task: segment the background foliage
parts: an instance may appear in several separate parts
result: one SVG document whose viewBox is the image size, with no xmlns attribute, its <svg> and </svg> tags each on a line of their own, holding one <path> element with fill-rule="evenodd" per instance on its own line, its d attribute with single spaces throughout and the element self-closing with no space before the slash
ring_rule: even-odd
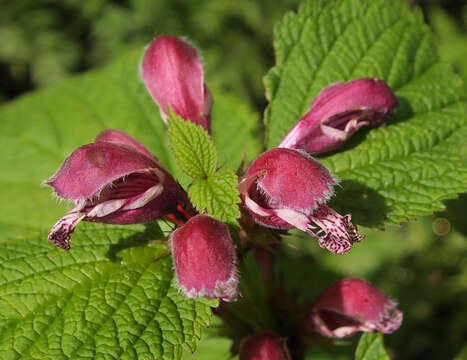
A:
<svg viewBox="0 0 467 360">
<path fill-rule="evenodd" d="M 70 105 L 70 116 L 88 107 L 87 100 L 81 104 L 64 90 L 74 90 L 74 84 L 60 85 L 62 80 L 72 74 L 106 64 L 131 48 L 147 43 L 156 35 L 163 33 L 188 36 L 203 50 L 210 87 L 232 92 L 251 103 L 252 109 L 239 105 L 234 96 L 215 96 L 219 115 L 235 110 L 245 119 L 252 117 L 258 119 L 266 104 L 262 76 L 273 66 L 272 27 L 288 9 L 296 9 L 298 1 L 239 0 L 232 2 L 212 0 L 200 1 L 103 0 L 93 1 L 20 0 L 3 2 L 0 17 L 0 71 L 1 101 L 6 102 L 28 90 L 58 84 L 50 89 L 53 94 Z M 390 355 L 396 359 L 449 359 L 467 354 L 467 259 L 467 229 L 465 218 L 467 211 L 467 196 L 463 195 L 459 199 L 445 202 L 447 210 L 388 231 L 361 229 L 368 235 L 364 246 L 356 247 L 345 259 L 320 251 L 299 234 L 294 234 L 289 246 L 283 249 L 285 257 L 281 266 L 289 272 L 287 287 L 313 294 L 332 280 L 352 276 L 364 277 L 398 300 L 405 315 L 404 325 L 397 333 L 383 338 Z M 7 103 L 1 112 L 1 121 L 29 118 L 29 122 L 2 129 L 2 145 L 13 149 L 11 158 L 3 155 L 0 229 L 11 236 L 45 230 L 64 209 L 56 207 L 44 191 L 26 199 L 23 194 L 38 185 L 29 179 L 43 179 L 50 175 L 64 156 L 74 147 L 90 140 L 109 118 L 123 130 L 147 134 L 141 141 L 156 152 L 167 167 L 176 172 L 176 168 L 168 156 L 164 157 L 166 143 L 160 144 L 146 130 L 152 126 L 163 127 L 156 114 L 148 123 L 134 123 L 116 113 L 88 112 L 89 121 L 78 129 L 67 129 L 64 123 L 60 135 L 75 130 L 79 136 L 55 138 L 55 148 L 31 142 L 27 134 L 37 132 L 51 135 L 53 121 L 47 129 L 42 128 L 44 118 L 54 117 L 53 104 L 45 104 L 37 97 L 18 101 L 29 101 L 29 105 L 9 110 Z M 439 56 L 452 64 L 458 73 L 467 81 L 467 8 L 462 1 L 420 1 L 425 16 L 436 35 Z M 220 325 L 216 323 L 204 334 L 196 359 L 225 359 L 233 342 L 226 337 L 219 338 Z M 239 145 L 230 143 L 220 130 L 218 140 L 228 151 L 219 154 L 219 163 L 237 169 L 243 154 L 234 155 Z M 337 351 L 345 359 L 352 357 L 358 338 L 341 343 Z M 310 354 L 310 359 L 327 358 L 337 350 L 324 345 Z M 32 153 L 43 166 L 32 170 L 21 162 L 22 154 L 29 157 Z M 301 264 L 311 264 L 317 269 L 315 277 L 301 271 Z M 77 93 L 92 93 L 94 78 L 90 78 Z M 100 78 L 99 82 L 116 81 L 110 68 Z M 135 87 L 128 90 L 133 99 L 145 94 Z M 259 151 L 260 144 L 251 144 L 249 155 Z M 461 160 L 467 163 L 467 146 L 461 150 Z M 14 256 L 10 249 L 2 253 L 7 260 Z M 155 110 L 144 104 L 145 114 L 152 114 Z M 258 131 L 256 125 L 246 130 L 239 126 L 242 131 Z M 42 261 L 33 260 L 33 266 L 43 266 Z M 188 179 L 178 172 L 179 179 L 187 183 Z M 13 198 L 18 205 L 6 208 Z M 41 206 L 45 209 L 42 214 L 34 211 Z M 115 94 L 124 100 L 128 94 Z M 185 358 L 194 358 L 188 351 Z M 140 55 L 134 53 L 135 63 Z M 7 293 L 11 288 L 0 288 Z M 87 289 L 76 289 L 79 294 Z M 128 107 L 137 107 L 129 101 Z M 127 80 L 124 75 L 118 82 Z"/>
</svg>

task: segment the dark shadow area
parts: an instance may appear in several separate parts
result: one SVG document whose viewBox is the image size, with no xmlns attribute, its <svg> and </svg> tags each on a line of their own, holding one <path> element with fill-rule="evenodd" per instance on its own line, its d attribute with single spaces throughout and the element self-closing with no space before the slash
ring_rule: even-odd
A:
<svg viewBox="0 0 467 360">
<path fill-rule="evenodd" d="M 400 259 L 385 262 L 371 275 L 371 282 L 381 287 L 388 295 L 399 303 L 398 308 L 404 312 L 404 319 L 401 327 L 395 334 L 384 337 L 384 342 L 393 350 L 393 359 L 453 359 L 460 351 L 465 344 L 467 332 L 467 313 L 465 306 L 467 299 L 467 287 L 461 278 L 467 252 L 467 247 L 461 249 L 452 238 L 432 235 L 431 240 L 419 251 Z"/>
<path fill-rule="evenodd" d="M 464 194 L 460 194 L 458 199 L 456 199 L 445 201 L 446 209 L 444 212 L 439 213 L 439 215 L 444 216 L 450 221 L 452 227 L 461 233 L 465 236 L 467 236 L 467 193 L 462 193 Z"/>
<path fill-rule="evenodd" d="M 414 114 L 413 110 L 408 100 L 402 97 L 398 97 L 399 104 L 398 108 L 394 111 L 392 118 L 389 120 L 385 126 L 389 126 L 403 122 L 411 118 Z"/>
<path fill-rule="evenodd" d="M 383 198 L 379 193 L 363 184 L 354 180 L 345 180 L 340 183 L 340 186 L 335 187 L 336 193 L 329 203 L 330 207 L 343 215 L 348 213 L 352 214 L 352 220 L 354 223 L 368 227 L 383 227 L 385 219 L 387 218 L 388 208 Z"/>
<path fill-rule="evenodd" d="M 123 250 L 128 248 L 145 246 L 151 241 L 155 240 L 164 239 L 165 236 L 158 224 L 155 221 L 150 223 L 144 224 L 145 227 L 144 231 L 128 237 L 123 238 L 116 244 L 111 245 L 106 255 L 109 260 L 113 262 L 119 262 L 122 260 L 118 255 L 119 252 Z"/>
<path fill-rule="evenodd" d="M 224 321 L 223 333 L 234 340 L 233 351 L 238 351 L 241 340 L 251 335 L 266 331 L 272 331 L 287 339 L 287 344 L 293 359 L 305 359 L 305 348 L 311 345 L 313 350 L 329 356 L 339 355 L 351 359 L 359 336 L 340 342 L 346 346 L 335 347 L 335 340 L 325 338 L 317 333 L 310 330 L 308 321 L 311 304 L 319 293 L 333 282 L 343 278 L 340 274 L 331 271 L 321 266 L 311 254 L 301 251 L 292 250 L 283 244 L 273 251 L 270 267 L 266 273 L 263 268 L 255 270 L 253 266 L 246 263 L 259 260 L 249 253 L 248 260 L 240 265 L 242 295 L 237 302 L 226 303 L 222 302 L 220 308 L 215 311 Z"/>
</svg>

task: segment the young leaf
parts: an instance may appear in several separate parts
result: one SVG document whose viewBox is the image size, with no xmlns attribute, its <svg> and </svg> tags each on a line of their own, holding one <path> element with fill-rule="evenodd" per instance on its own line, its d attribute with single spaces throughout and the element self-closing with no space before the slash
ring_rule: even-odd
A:
<svg viewBox="0 0 467 360">
<path fill-rule="evenodd" d="M 355 360 L 390 360 L 390 359 L 384 348 L 383 337 L 382 333 L 365 333 L 361 335 L 355 354 Z"/>
<path fill-rule="evenodd" d="M 174 284 L 171 258 L 164 244 L 146 244 L 150 240 L 157 240 L 157 234 L 151 231 L 142 232 L 142 226 L 125 227 L 81 224 L 73 239 L 73 249 L 68 253 L 47 242 L 45 233 L 34 237 L 0 241 L 0 309 L 0 350 L 4 359 L 17 358 L 37 359 L 96 358 L 140 359 L 147 358 L 180 359 L 184 345 L 194 352 L 202 327 L 209 325 L 211 315 L 210 307 L 218 305 L 218 301 L 190 300 L 181 295 Z"/>
<path fill-rule="evenodd" d="M 227 168 L 223 168 L 214 174 L 211 174 L 207 179 L 199 180 L 192 184 L 188 191 L 189 196 L 192 202 L 201 213 L 206 211 L 213 217 L 225 222 L 232 224 L 236 224 L 237 220 L 240 216 L 240 211 L 238 205 L 240 201 L 239 194 L 237 187 L 238 181 L 237 175 L 231 170 Z"/>
<path fill-rule="evenodd" d="M 459 193 L 467 190 L 467 167 L 461 163 L 460 154 L 466 143 L 467 133 L 466 103 L 463 96 L 461 83 L 448 66 L 438 61 L 432 35 L 424 22 L 420 11 L 411 9 L 404 1 L 368 0 L 353 0 L 331 1 L 308 1 L 297 13 L 288 13 L 275 30 L 276 66 L 264 77 L 270 102 L 265 119 L 267 130 L 267 147 L 276 146 L 293 125 L 307 110 L 313 98 L 326 86 L 335 82 L 364 77 L 377 77 L 387 82 L 398 96 L 400 106 L 387 126 L 357 133 L 341 151 L 323 159 L 324 164 L 343 181 L 341 190 L 333 204 L 340 211 L 361 212 L 353 219 L 367 226 L 380 226 L 384 223 L 400 223 L 444 208 L 442 200 L 454 197 Z"/>
<path fill-rule="evenodd" d="M 190 121 L 187 121 L 170 111 L 168 118 L 168 130 L 170 142 L 170 146 L 174 154 L 179 165 L 186 174 L 195 179 L 203 179 L 214 173 L 216 169 L 217 161 L 216 149 L 212 140 L 206 130 Z"/>
</svg>

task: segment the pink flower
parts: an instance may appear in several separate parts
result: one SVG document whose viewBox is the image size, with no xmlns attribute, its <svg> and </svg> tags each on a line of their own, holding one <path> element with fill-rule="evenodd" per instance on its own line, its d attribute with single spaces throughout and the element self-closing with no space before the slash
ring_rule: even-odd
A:
<svg viewBox="0 0 467 360">
<path fill-rule="evenodd" d="M 298 149 L 311 153 L 320 153 L 337 149 L 359 129 L 364 126 L 376 126 L 381 124 L 389 118 L 392 112 L 398 105 L 398 101 L 390 88 L 383 81 L 373 78 L 363 78 L 344 83 L 340 82 L 330 85 L 321 91 L 311 104 L 309 111 L 303 116 L 283 139 L 279 147 Z"/>
<path fill-rule="evenodd" d="M 292 360 L 286 345 L 286 339 L 271 333 L 264 333 L 257 335 L 248 337 L 246 340 L 242 341 L 240 349 L 240 354 L 239 356 L 240 360 Z"/>
<path fill-rule="evenodd" d="M 141 64 L 141 70 L 142 78 L 149 92 L 159 107 L 162 117 L 166 122 L 168 106 L 178 115 L 197 124 L 203 126 L 209 133 L 210 129 L 210 114 L 213 101 L 211 94 L 204 82 L 203 68 L 195 49 L 180 39 L 169 35 L 162 35 L 153 40 L 147 49 Z"/>
<path fill-rule="evenodd" d="M 317 298 L 312 306 L 310 318 L 308 320 L 312 328 L 327 337 L 339 338 L 348 337 L 359 331 L 369 332 L 372 331 L 379 331 L 385 333 L 391 333 L 395 331 L 400 327 L 403 317 L 403 313 L 396 308 L 396 304 L 377 289 L 365 281 L 360 279 L 350 278 L 338 281 L 322 291 Z"/>
<path fill-rule="evenodd" d="M 188 298 L 195 298 L 200 296 L 210 298 L 220 298 L 225 301 L 231 301 L 236 299 L 238 292 L 238 282 L 235 247 L 227 227 L 225 224 L 206 215 L 198 215 L 188 220 L 186 224 L 174 231 L 169 239 L 179 286 Z"/>
<path fill-rule="evenodd" d="M 162 167 L 157 159 L 143 146 L 134 139 L 122 132 L 114 130 L 105 130 L 99 135 L 94 143 L 82 146 L 75 150 L 64 162 L 59 169 L 45 184 L 53 187 L 58 197 L 74 200 L 75 208 L 70 211 L 53 226 L 48 236 L 49 241 L 66 250 L 70 249 L 69 240 L 76 226 L 81 220 L 115 224 L 128 224 L 148 222 L 174 212 L 176 208 L 187 208 L 187 214 L 191 211 L 192 207 L 185 192 L 167 171 Z"/>
<path fill-rule="evenodd" d="M 307 154 L 298 150 L 279 148 L 275 148 L 262 154 L 251 164 L 239 185 L 240 192 L 244 205 L 256 222 L 269 227 L 281 229 L 297 228 L 308 233 L 318 239 L 319 245 L 337 254 L 343 254 L 350 250 L 353 244 L 363 239 L 364 235 L 359 235 L 355 227 L 351 222 L 351 214 L 341 216 L 326 205 L 333 192 L 333 186 L 337 182 L 324 166 Z"/>
</svg>

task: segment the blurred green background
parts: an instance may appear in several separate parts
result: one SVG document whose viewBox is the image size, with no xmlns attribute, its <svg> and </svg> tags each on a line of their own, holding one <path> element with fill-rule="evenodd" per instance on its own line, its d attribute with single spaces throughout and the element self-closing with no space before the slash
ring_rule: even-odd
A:
<svg viewBox="0 0 467 360">
<path fill-rule="evenodd" d="M 189 37 L 201 49 L 204 58 L 208 83 L 234 93 L 261 113 L 266 105 L 262 77 L 273 64 L 272 31 L 274 25 L 286 10 L 295 10 L 300 1 L 242 0 L 91 0 L 1 0 L 0 17 L 0 104 L 10 101 L 26 92 L 55 84 L 70 76 L 89 69 L 103 66 L 128 48 L 141 46 L 148 43 L 154 36 L 165 33 Z M 329 273 L 329 279 L 353 276 L 364 277 L 398 300 L 405 315 L 403 326 L 397 333 L 384 337 L 390 353 L 396 359 L 467 359 L 467 196 L 463 194 L 460 199 L 448 201 L 446 211 L 418 221 L 385 231 L 363 230 L 369 234 L 364 246 L 359 246 L 344 258 L 309 249 L 306 243 L 295 245 L 299 250 L 288 251 L 287 255 L 295 263 L 312 261 Z M 450 62 L 467 84 L 467 3 L 459 0 L 409 1 L 413 6 L 420 5 L 437 38 L 440 58 Z M 299 283 L 301 270 L 297 269 L 293 278 Z M 307 273 L 303 272 L 303 282 L 296 286 L 306 286 Z M 223 339 L 221 347 L 231 346 Z"/>
</svg>

